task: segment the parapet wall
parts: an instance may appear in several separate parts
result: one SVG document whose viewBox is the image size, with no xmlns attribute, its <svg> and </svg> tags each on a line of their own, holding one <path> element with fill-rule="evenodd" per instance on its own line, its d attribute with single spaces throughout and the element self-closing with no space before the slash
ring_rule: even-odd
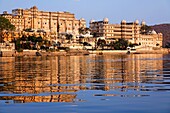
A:
<svg viewBox="0 0 170 113">
<path fill-rule="evenodd" d="M 13 43 L 0 43 L 0 51 L 15 51 L 15 44 Z"/>
</svg>

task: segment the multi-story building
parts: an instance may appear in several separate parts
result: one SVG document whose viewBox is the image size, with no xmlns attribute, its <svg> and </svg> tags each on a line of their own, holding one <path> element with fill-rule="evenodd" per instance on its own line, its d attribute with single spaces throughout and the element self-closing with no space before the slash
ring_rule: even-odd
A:
<svg viewBox="0 0 170 113">
<path fill-rule="evenodd" d="M 84 27 L 86 27 L 86 21 L 82 18 L 79 20 L 76 19 L 74 14 L 72 14 L 68 12 L 55 12 L 39 11 L 37 7 L 35 6 L 34 6 L 29 9 L 16 9 L 12 10 L 12 14 L 8 14 L 5 10 L 4 13 L 0 15 L 8 19 L 9 19 L 12 24 L 15 25 L 17 31 L 21 31 L 25 29 L 31 29 L 36 31 L 37 30 L 42 30 L 48 33 L 56 33 L 56 35 L 62 33 L 70 33 L 76 35 L 80 34 L 79 33 L 79 28 Z"/>
<path fill-rule="evenodd" d="M 158 46 L 162 46 L 162 38 L 163 38 L 161 33 L 158 34 L 154 31 L 151 32 L 146 35 L 141 34 L 140 32 L 141 26 L 147 25 L 146 24 L 143 20 L 140 25 L 138 20 L 137 20 L 133 22 L 127 22 L 124 20 L 122 20 L 120 24 L 109 24 L 109 22 L 108 18 L 104 18 L 103 21 L 96 21 L 92 20 L 90 21 L 90 25 L 91 33 L 97 37 L 104 37 L 109 41 L 117 40 L 118 39 L 122 38 L 126 39 L 130 42 L 134 44 L 138 44 L 144 46 L 153 46 L 151 47 Z"/>
</svg>

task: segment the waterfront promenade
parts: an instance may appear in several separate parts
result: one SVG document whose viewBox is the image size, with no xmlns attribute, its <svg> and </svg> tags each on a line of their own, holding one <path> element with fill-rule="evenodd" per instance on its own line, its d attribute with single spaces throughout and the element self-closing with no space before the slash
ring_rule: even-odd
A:
<svg viewBox="0 0 170 113">
<path fill-rule="evenodd" d="M 31 50 L 24 50 L 23 52 L 11 51 L 2 51 L 0 56 L 3 57 L 21 56 L 69 56 L 84 55 L 95 54 L 99 55 L 110 54 L 127 54 L 128 51 L 126 50 L 75 50 L 63 51 L 63 50 L 52 52 L 43 51 Z M 155 49 L 157 50 L 151 49 L 139 49 L 130 51 L 130 54 L 166 54 L 170 53 L 170 49 L 165 48 L 161 48 L 159 49 Z"/>
</svg>

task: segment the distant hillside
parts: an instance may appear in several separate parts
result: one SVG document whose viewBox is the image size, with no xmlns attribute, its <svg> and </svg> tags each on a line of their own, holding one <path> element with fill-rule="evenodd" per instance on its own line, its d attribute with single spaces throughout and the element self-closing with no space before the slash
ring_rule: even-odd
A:
<svg viewBox="0 0 170 113">
<path fill-rule="evenodd" d="M 163 35 L 164 40 L 163 38 L 164 41 L 164 44 L 167 44 L 167 42 L 170 42 L 170 24 L 162 24 L 158 25 L 151 26 L 152 30 L 153 29 L 158 33 L 162 33 Z"/>
</svg>

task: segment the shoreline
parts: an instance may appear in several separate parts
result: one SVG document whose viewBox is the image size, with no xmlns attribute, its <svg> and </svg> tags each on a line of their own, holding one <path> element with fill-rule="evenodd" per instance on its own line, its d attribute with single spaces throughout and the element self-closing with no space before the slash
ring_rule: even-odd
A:
<svg viewBox="0 0 170 113">
<path fill-rule="evenodd" d="M 26 50 L 22 52 L 10 51 L 2 51 L 0 57 L 8 57 L 25 56 L 70 56 L 87 55 L 94 54 L 98 55 L 113 54 L 127 54 L 128 51 L 126 50 L 94 50 L 96 51 L 91 50 L 87 51 L 89 50 L 78 50 L 62 51 L 48 52 L 44 51 L 30 50 Z M 170 53 L 170 49 L 164 48 L 160 48 L 162 49 L 152 50 L 144 50 L 146 49 L 140 50 L 136 50 L 130 51 L 129 55 L 130 54 L 168 54 Z"/>
</svg>

